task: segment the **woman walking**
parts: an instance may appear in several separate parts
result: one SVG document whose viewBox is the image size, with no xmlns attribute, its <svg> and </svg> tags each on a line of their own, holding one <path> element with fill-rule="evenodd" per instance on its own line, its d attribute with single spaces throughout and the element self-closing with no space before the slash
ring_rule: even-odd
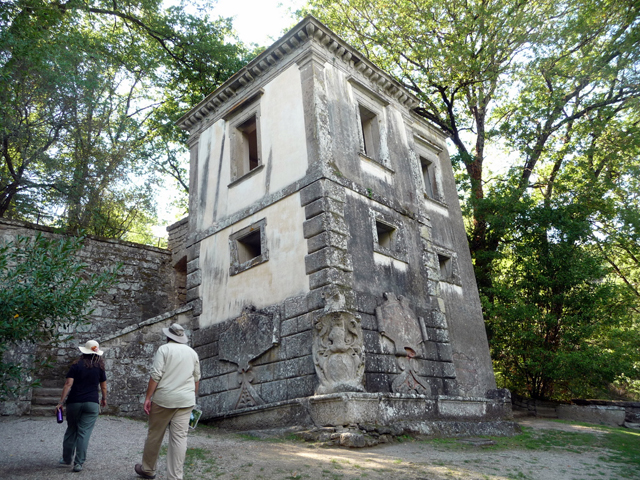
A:
<svg viewBox="0 0 640 480">
<path fill-rule="evenodd" d="M 101 388 L 102 396 L 100 404 L 104 408 L 107 404 L 107 397 L 106 376 L 104 362 L 100 357 L 105 353 L 99 349 L 98 341 L 91 340 L 79 348 L 82 354 L 71 366 L 67 374 L 60 401 L 56 407 L 56 412 L 63 408 L 65 397 L 67 401 L 67 429 L 64 436 L 63 445 L 63 455 L 59 462 L 63 465 L 70 465 L 74 462 L 73 471 L 78 473 L 82 470 L 86 457 L 87 448 L 92 431 L 100 411 L 98 400 L 98 384 Z"/>
</svg>

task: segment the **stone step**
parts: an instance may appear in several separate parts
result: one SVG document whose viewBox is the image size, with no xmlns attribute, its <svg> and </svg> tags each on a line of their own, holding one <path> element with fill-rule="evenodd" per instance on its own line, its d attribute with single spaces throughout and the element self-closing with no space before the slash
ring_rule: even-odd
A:
<svg viewBox="0 0 640 480">
<path fill-rule="evenodd" d="M 60 397 L 63 388 L 57 387 L 40 387 L 38 388 L 34 388 L 32 395 L 34 397 Z"/>
<path fill-rule="evenodd" d="M 32 397 L 31 405 L 46 405 L 55 406 L 58 402 L 60 398 L 59 394 L 58 396 L 36 396 Z"/>
<path fill-rule="evenodd" d="M 32 405 L 31 408 L 30 415 L 33 416 L 52 417 L 52 420 L 55 415 L 55 406 L 46 405 Z"/>
</svg>

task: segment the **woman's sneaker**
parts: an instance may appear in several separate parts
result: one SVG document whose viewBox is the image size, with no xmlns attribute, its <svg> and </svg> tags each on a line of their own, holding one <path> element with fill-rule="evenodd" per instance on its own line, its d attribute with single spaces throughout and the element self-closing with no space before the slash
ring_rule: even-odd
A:
<svg viewBox="0 0 640 480">
<path fill-rule="evenodd" d="M 78 472 L 82 471 L 83 468 L 82 465 L 78 464 L 75 464 L 73 468 L 73 472 Z"/>
<path fill-rule="evenodd" d="M 71 461 L 67 462 L 63 459 L 65 458 L 60 458 L 59 463 L 59 465 L 63 466 L 67 466 L 71 465 Z"/>
</svg>

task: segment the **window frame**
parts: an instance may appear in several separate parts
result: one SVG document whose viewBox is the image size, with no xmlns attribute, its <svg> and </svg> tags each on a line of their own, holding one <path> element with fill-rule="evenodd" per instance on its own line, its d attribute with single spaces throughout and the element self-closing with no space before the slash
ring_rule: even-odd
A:
<svg viewBox="0 0 640 480">
<path fill-rule="evenodd" d="M 256 100 L 249 105 L 243 105 L 241 111 L 234 114 L 232 118 L 228 120 L 229 124 L 230 146 L 230 182 L 229 187 L 251 176 L 261 170 L 263 166 L 261 128 L 261 119 L 260 102 Z M 251 149 L 247 142 L 246 124 L 252 120 L 253 118 L 255 125 L 255 135 L 256 163 L 255 167 L 251 168 Z"/>
<path fill-rule="evenodd" d="M 240 230 L 229 235 L 230 261 L 230 276 L 236 275 L 260 264 L 267 262 L 269 258 L 269 252 L 267 247 L 266 228 L 266 217 Z M 242 258 L 241 251 L 238 244 L 242 244 L 241 240 L 256 234 L 259 233 L 260 250 L 259 254 L 246 260 Z"/>
<path fill-rule="evenodd" d="M 390 217 L 390 216 L 373 209 L 370 213 L 372 234 L 373 238 L 373 252 L 381 254 L 406 263 L 406 253 L 404 233 L 401 227 L 401 223 Z M 387 232 L 389 232 L 388 243 L 380 241 L 379 224 Z"/>
<path fill-rule="evenodd" d="M 457 254 L 456 252 L 440 247 L 434 245 L 434 249 L 436 260 L 436 264 L 438 268 L 439 281 L 460 286 L 462 285 L 459 268 Z M 444 259 L 446 263 L 443 267 L 443 259 Z"/>
<path fill-rule="evenodd" d="M 442 150 L 427 140 L 418 135 L 414 135 L 414 152 L 417 160 L 421 181 L 424 198 L 441 204 L 446 205 L 442 184 L 441 174 L 441 170 L 439 154 Z"/>
</svg>

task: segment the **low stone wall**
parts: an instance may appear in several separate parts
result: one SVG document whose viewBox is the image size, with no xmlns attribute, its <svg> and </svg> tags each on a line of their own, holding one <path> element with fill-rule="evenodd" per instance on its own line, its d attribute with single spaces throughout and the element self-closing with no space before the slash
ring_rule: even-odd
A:
<svg viewBox="0 0 640 480">
<path fill-rule="evenodd" d="M 166 337 L 161 330 L 173 323 L 178 323 L 186 329 L 187 335 L 191 337 L 192 325 L 191 307 L 183 307 L 174 311 L 153 318 L 99 339 L 100 345 L 105 351 L 104 357 L 107 374 L 108 396 L 109 406 L 106 413 L 117 415 L 123 415 L 133 417 L 145 417 L 142 408 L 148 383 L 153 356 L 158 347 L 166 342 Z"/>
<path fill-rule="evenodd" d="M 624 426 L 636 428 L 640 428 L 640 402 L 572 399 L 571 404 L 558 402 L 536 400 L 512 394 L 512 407 L 515 416 L 533 416 L 547 418 L 556 418 L 566 420 L 615 426 Z"/>
<path fill-rule="evenodd" d="M 172 253 L 168 250 L 128 242 L 88 237 L 78 257 L 87 264 L 89 272 L 99 272 L 115 267 L 118 263 L 122 264 L 115 283 L 109 290 L 95 297 L 90 306 L 94 310 L 89 324 L 63 332 L 73 337 L 53 350 L 47 346 L 42 346 L 34 352 L 38 359 L 47 359 L 55 368 L 36 372 L 36 377 L 44 387 L 61 387 L 69 365 L 79 354 L 77 347 L 90 339 L 108 338 L 128 328 L 177 308 L 181 305 L 176 286 L 177 279 L 172 264 Z M 49 238 L 56 238 L 61 236 L 50 228 L 18 221 L 0 219 L 0 242 L 13 240 L 18 236 L 34 236 L 39 233 Z M 0 406 L 0 414 L 24 414 L 30 411 L 31 393 L 27 393 L 18 399 L 14 399 Z"/>
<path fill-rule="evenodd" d="M 596 406 L 558 405 L 557 410 L 558 418 L 564 420 L 574 421 L 614 426 L 624 426 L 625 422 L 625 409 L 621 407 L 611 406 Z"/>
</svg>

